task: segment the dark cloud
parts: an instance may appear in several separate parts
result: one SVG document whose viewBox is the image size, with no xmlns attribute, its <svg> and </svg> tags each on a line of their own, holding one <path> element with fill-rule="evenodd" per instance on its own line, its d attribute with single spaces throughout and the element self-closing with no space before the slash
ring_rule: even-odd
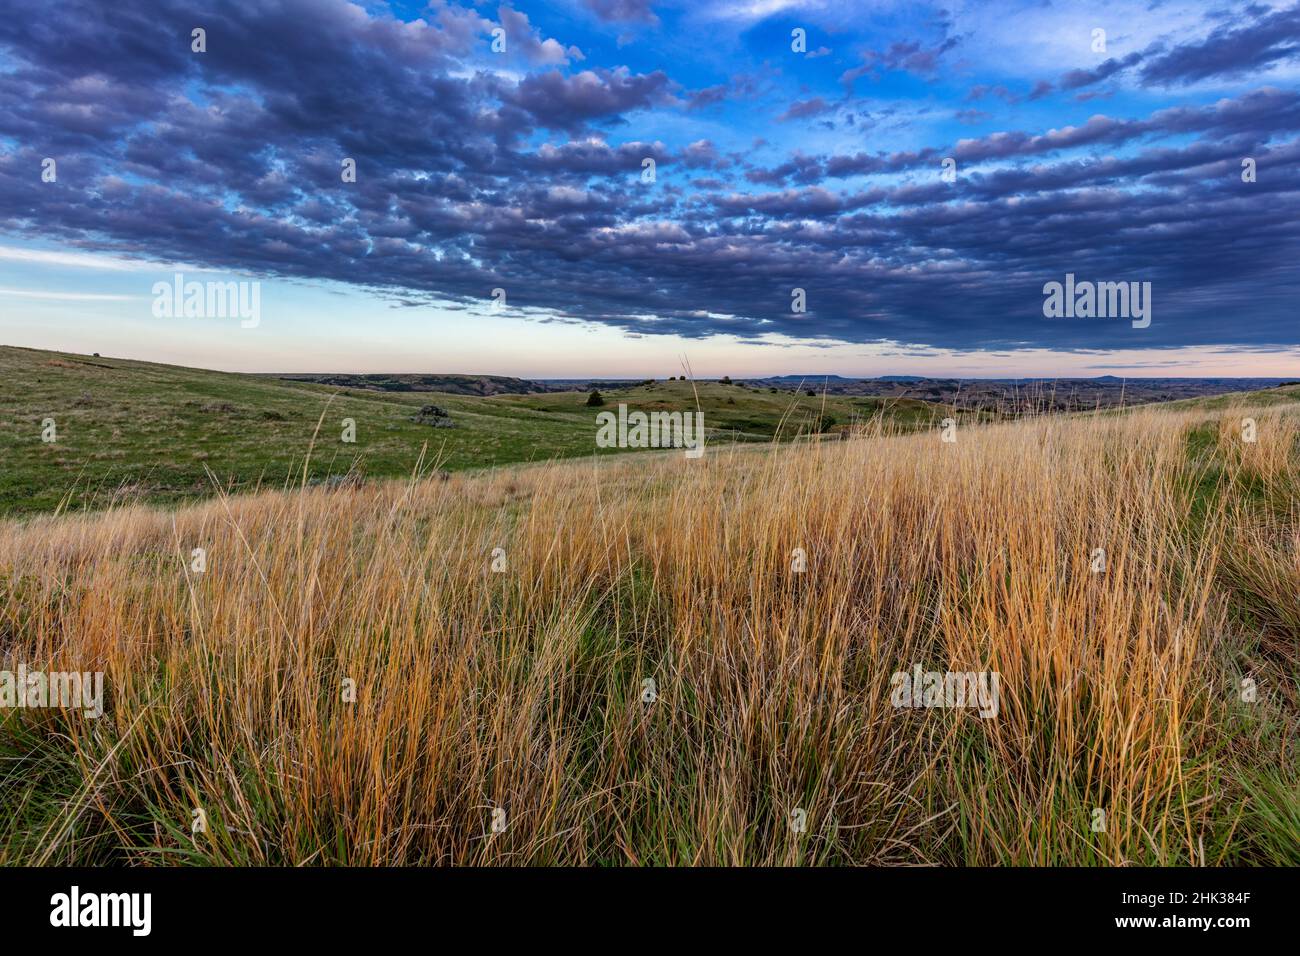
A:
<svg viewBox="0 0 1300 956">
<path fill-rule="evenodd" d="M 521 163 L 531 162 L 540 171 L 553 176 L 567 174 L 578 176 L 602 175 L 609 176 L 634 173 L 639 174 L 643 160 L 647 158 L 654 159 L 657 165 L 670 165 L 675 159 L 662 142 L 646 143 L 635 140 L 612 147 L 602 139 L 591 138 L 583 140 L 571 140 L 559 145 L 544 143 L 530 156 L 519 157 Z"/>
<path fill-rule="evenodd" d="M 1061 77 L 1059 83 L 1060 89 L 1067 91 L 1073 90 L 1099 82 L 1127 69 L 1139 62 L 1142 58 L 1141 53 L 1133 53 L 1121 59 L 1110 58 L 1091 70 L 1077 70 L 1069 71 Z"/>
<path fill-rule="evenodd" d="M 1009 103 L 1015 103 L 1018 99 L 1006 86 L 999 84 L 995 85 L 979 84 L 970 89 L 966 98 L 967 102 L 976 102 L 992 95 Z"/>
<path fill-rule="evenodd" d="M 609 22 L 636 22 L 656 25 L 659 21 L 652 9 L 651 0 L 583 0 L 586 7 L 591 10 L 602 20 Z"/>
<path fill-rule="evenodd" d="M 931 44 L 915 39 L 895 41 L 884 50 L 870 50 L 863 53 L 861 65 L 842 72 L 840 81 L 850 93 L 855 81 L 864 76 L 878 77 L 884 71 L 902 71 L 929 76 L 936 72 L 941 58 L 960 44 L 961 38 L 949 35 L 947 22 L 941 22 L 939 26 L 943 34 L 942 39 Z"/>
<path fill-rule="evenodd" d="M 1148 86 L 1184 85 L 1213 78 L 1230 79 L 1252 75 L 1271 66 L 1300 56 L 1300 8 L 1300 4 L 1276 12 L 1254 5 L 1243 12 L 1257 19 L 1248 24 L 1233 23 L 1217 27 L 1202 41 L 1177 45 L 1171 49 L 1162 41 L 1142 51 L 1131 53 L 1120 59 L 1110 58 L 1094 68 L 1071 70 L 1061 76 L 1057 85 L 1065 92 L 1092 85 L 1139 66 L 1142 83 Z M 1041 80 L 1029 98 L 1036 99 L 1053 90 L 1052 84 Z"/>
<path fill-rule="evenodd" d="M 728 87 L 724 84 L 720 84 L 694 91 L 688 95 L 688 108 L 693 109 L 700 109 L 722 103 L 727 99 Z"/>
<path fill-rule="evenodd" d="M 794 102 L 782 113 L 777 117 L 778 121 L 786 121 L 814 117 L 827 112 L 834 108 L 821 97 L 815 97 L 808 100 Z"/>
<path fill-rule="evenodd" d="M 1213 31 L 1203 42 L 1178 46 L 1166 53 L 1149 59 L 1141 72 L 1145 83 L 1165 85 L 1183 84 L 1215 77 L 1231 78 L 1249 75 L 1280 62 L 1296 58 L 1300 53 L 1300 3 L 1286 9 L 1261 14 L 1259 7 L 1254 8 L 1257 19 L 1248 24 L 1222 26 Z"/>
<path fill-rule="evenodd" d="M 1253 130 L 1266 137 L 1271 133 L 1300 129 L 1300 94 L 1267 87 L 1233 100 L 1222 100 L 1209 107 L 1180 107 L 1156 112 L 1146 120 L 1121 120 L 1098 114 L 1079 126 L 1069 126 L 1037 134 L 1021 131 L 999 131 L 980 138 L 963 140 L 947 147 L 889 154 L 862 154 L 821 157 L 799 154 L 771 169 L 750 170 L 746 175 L 754 183 L 780 184 L 789 180 L 807 182 L 877 173 L 896 173 L 937 165 L 941 157 L 952 156 L 965 164 L 1048 154 L 1064 150 L 1099 145 L 1115 147 L 1143 138 L 1194 133 L 1230 135 Z"/>
<path fill-rule="evenodd" d="M 517 86 L 501 88 L 500 95 L 506 103 L 518 106 L 539 123 L 550 128 L 578 131 L 594 120 L 620 119 L 624 113 L 666 102 L 671 84 L 666 74 L 659 70 L 649 74 L 633 74 L 624 68 L 614 70 L 583 71 L 575 75 L 566 75 L 557 70 L 527 76 Z"/>
<path fill-rule="evenodd" d="M 1300 92 L 1264 87 L 1201 105 L 1144 110 L 1044 130 L 1023 122 L 990 134 L 898 152 L 789 153 L 765 168 L 702 139 L 685 146 L 635 134 L 638 112 L 718 102 L 738 87 L 685 95 L 667 72 L 581 66 L 571 47 L 502 12 L 494 22 L 465 7 L 435 6 L 428 25 L 404 24 L 335 0 L 283 0 L 218 4 L 200 17 L 209 29 L 207 54 L 189 52 L 194 9 L 178 1 L 54 4 L 10 0 L 15 14 L 0 20 L 0 222 L 5 231 L 94 250 L 305 280 L 334 280 L 383 291 L 403 302 L 440 302 L 462 310 L 467 322 L 496 286 L 507 288 L 512 306 L 613 325 L 637 334 L 762 335 L 965 348 L 1168 346 L 1191 343 L 1249 346 L 1300 341 L 1294 306 L 1300 287 L 1296 221 L 1300 218 Z M 1041 287 L 1068 272 L 1089 280 L 1153 282 L 1153 325 L 1136 331 L 1125 322 L 1043 319 Z M 941 45 L 887 51 L 879 65 L 923 71 Z M 508 22 L 512 50 L 491 70 L 490 30 Z M 58 157 L 58 183 L 40 182 L 40 161 Z M 788 312 L 793 287 L 807 290 L 809 313 Z M 1241 182 L 1242 158 L 1257 161 L 1258 182 Z M 357 160 L 357 182 L 340 181 L 343 158 Z M 956 182 L 938 177 L 944 157 L 957 159 Z M 654 182 L 641 177 L 645 158 L 662 168 Z M 1186 64 L 1167 75 L 1193 77 Z"/>
<path fill-rule="evenodd" d="M 1045 80 L 1041 80 L 1036 82 L 1034 86 L 1027 97 L 1028 100 L 1033 101 L 1040 99 L 1049 94 L 1054 88 L 1053 84 Z"/>
</svg>

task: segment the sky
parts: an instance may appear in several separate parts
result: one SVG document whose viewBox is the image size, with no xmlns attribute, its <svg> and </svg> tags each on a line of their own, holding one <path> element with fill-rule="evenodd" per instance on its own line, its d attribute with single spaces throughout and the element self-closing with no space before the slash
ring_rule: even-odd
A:
<svg viewBox="0 0 1300 956">
<path fill-rule="evenodd" d="M 543 378 L 779 374 L 1025 376 L 1300 376 L 1300 4 L 686 0 L 568 0 L 505 4 L 253 0 L 196 4 L 165 0 L 0 0 L 0 343 L 242 371 L 463 372 Z M 1067 277 L 1149 291 L 1149 324 L 1111 316 L 1045 315 L 1046 287 Z M 244 292 L 246 312 L 224 315 L 211 289 Z"/>
</svg>

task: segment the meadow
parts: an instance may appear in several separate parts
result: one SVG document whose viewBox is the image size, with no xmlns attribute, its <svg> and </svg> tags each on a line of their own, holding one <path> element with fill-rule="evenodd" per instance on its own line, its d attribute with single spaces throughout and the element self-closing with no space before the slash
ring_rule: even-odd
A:
<svg viewBox="0 0 1300 956">
<path fill-rule="evenodd" d="M 879 416 L 857 422 L 846 441 L 711 445 L 698 461 L 668 451 L 406 477 L 333 488 L 309 484 L 302 461 L 293 486 L 167 506 L 123 501 L 89 514 L 34 514 L 0 524 L 0 643 L 4 666 L 104 672 L 105 715 L 57 709 L 0 711 L 0 863 L 79 865 L 1295 865 L 1299 860 L 1300 509 L 1296 475 L 1300 406 L 1284 391 L 1219 404 L 958 425 L 954 438 Z M 969 708 L 898 708 L 891 703 L 892 675 L 914 669 L 999 674 L 1000 706 L 992 719 Z"/>
<path fill-rule="evenodd" d="M 287 486 L 306 476 L 309 483 L 344 478 L 379 479 L 410 476 L 418 466 L 437 471 L 481 470 L 498 466 L 611 453 L 594 445 L 596 408 L 586 407 L 587 392 L 479 396 L 344 389 L 263 375 L 236 374 L 103 357 L 0 346 L 0 516 L 95 509 L 131 500 L 175 504 L 207 498 L 217 490 L 239 492 Z M 914 428 L 932 423 L 938 407 L 912 399 L 809 395 L 816 385 L 776 392 L 710 382 L 677 381 L 630 385 L 602 393 L 610 410 L 623 402 L 636 411 L 701 409 L 711 442 L 768 442 L 846 427 L 856 421 L 880 417 Z M 437 404 L 448 412 L 455 428 L 434 428 L 411 420 L 424 404 Z M 43 441 L 46 420 L 54 422 L 53 441 Z M 352 441 L 344 441 L 344 419 L 353 421 Z"/>
</svg>

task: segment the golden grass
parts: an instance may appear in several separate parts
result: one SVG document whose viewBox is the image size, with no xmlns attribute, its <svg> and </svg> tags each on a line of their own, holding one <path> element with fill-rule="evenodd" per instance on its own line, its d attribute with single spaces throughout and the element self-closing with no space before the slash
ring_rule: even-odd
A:
<svg viewBox="0 0 1300 956">
<path fill-rule="evenodd" d="M 1278 807 L 1254 807 L 1246 775 L 1262 761 L 1293 782 L 1295 689 L 1299 513 L 1266 504 L 1293 494 L 1297 430 L 1291 407 L 1256 411 L 1258 442 L 1239 441 L 1241 414 L 1152 411 L 963 428 L 952 445 L 932 432 L 771 449 L 710 449 L 700 461 L 664 454 L 375 485 L 223 498 L 172 513 L 140 507 L 5 525 L 0 535 L 3 666 L 105 672 L 109 710 L 98 722 L 70 712 L 25 710 L 8 715 L 0 861 L 53 863 L 384 864 L 1215 864 L 1274 860 Z M 891 707 L 890 675 L 919 663 L 927 669 L 1000 673 L 1000 713 Z M 1238 681 L 1248 671 L 1261 682 L 1254 711 L 1239 701 Z M 189 572 L 194 547 L 207 549 L 206 573 Z M 491 571 L 493 548 L 505 549 L 506 571 Z M 190 832 L 196 808 L 206 813 L 207 832 Z M 806 553 L 806 571 L 791 571 L 793 549 Z M 1089 567 L 1096 548 L 1105 548 L 1105 572 Z"/>
</svg>

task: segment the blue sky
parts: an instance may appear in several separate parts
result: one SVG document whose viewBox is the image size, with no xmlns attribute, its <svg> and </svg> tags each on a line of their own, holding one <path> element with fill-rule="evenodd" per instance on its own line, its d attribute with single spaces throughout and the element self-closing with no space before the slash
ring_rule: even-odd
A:
<svg viewBox="0 0 1300 956">
<path fill-rule="evenodd" d="M 1115 3 L 662 3 L 651 0 L 569 0 L 541 5 L 390 4 L 292 0 L 207 5 L 201 14 L 182 2 L 44 5 L 20 0 L 0 26 L 0 342 L 241 370 L 460 371 L 554 377 L 676 375 L 685 355 L 696 374 L 1297 375 L 1300 220 L 1300 8 L 1293 4 Z M 1043 317 L 1043 285 L 1069 273 L 1097 282 L 1151 282 L 1153 321 Z M 153 289 L 180 271 L 188 281 L 259 282 L 261 315 L 252 329 L 229 317 L 158 317 Z M 356 182 L 342 181 L 342 160 L 356 160 Z M 791 311 L 792 289 L 803 289 L 807 311 Z M 193 50 L 193 28 L 205 29 L 204 51 Z"/>
</svg>

